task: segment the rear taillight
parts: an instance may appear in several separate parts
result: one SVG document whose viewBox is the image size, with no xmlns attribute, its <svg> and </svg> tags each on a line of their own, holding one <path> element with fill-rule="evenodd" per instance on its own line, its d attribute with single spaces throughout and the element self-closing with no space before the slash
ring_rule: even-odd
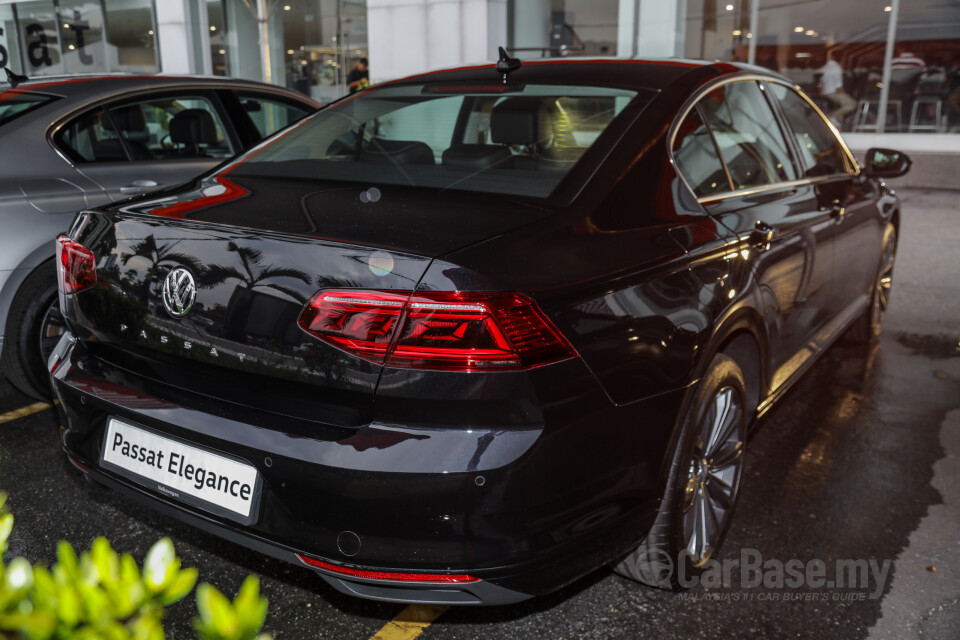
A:
<svg viewBox="0 0 960 640">
<path fill-rule="evenodd" d="M 523 295 L 512 293 L 426 293 L 342 290 L 317 292 L 301 314 L 299 324 L 305 331 L 335 346 L 372 361 L 394 367 L 467 371 L 510 370 L 525 369 L 558 361 L 574 356 L 574 350 L 533 301 Z"/>
<path fill-rule="evenodd" d="M 96 282 L 95 256 L 91 250 L 74 241 L 65 234 L 60 234 L 56 240 L 58 285 L 61 293 L 68 294 L 76 293 L 93 286 Z"/>
</svg>

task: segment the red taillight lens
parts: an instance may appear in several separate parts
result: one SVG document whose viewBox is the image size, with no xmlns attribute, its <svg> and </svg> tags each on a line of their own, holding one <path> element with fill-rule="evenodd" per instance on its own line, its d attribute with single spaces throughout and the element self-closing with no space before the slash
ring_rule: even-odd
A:
<svg viewBox="0 0 960 640">
<path fill-rule="evenodd" d="M 398 321 L 409 294 L 369 291 L 329 291 L 316 294 L 301 314 L 298 324 L 306 331 L 345 350 L 382 364 Z"/>
<path fill-rule="evenodd" d="M 301 314 L 299 324 L 306 331 L 345 350 L 370 360 L 395 367 L 465 371 L 526 369 L 572 357 L 576 352 L 530 299 L 515 293 L 427 293 L 362 291 L 326 291 L 317 293 Z"/>
<path fill-rule="evenodd" d="M 305 564 L 338 574 L 366 579 L 390 581 L 417 582 L 439 583 L 450 584 L 476 582 L 480 579 L 466 574 L 432 574 L 391 572 L 355 569 L 332 564 L 308 557 L 298 553 L 297 557 Z"/>
<path fill-rule="evenodd" d="M 75 293 L 93 286 L 96 282 L 95 256 L 92 251 L 71 239 L 65 234 L 61 234 L 56 239 L 58 284 L 60 292 L 67 294 Z"/>
</svg>

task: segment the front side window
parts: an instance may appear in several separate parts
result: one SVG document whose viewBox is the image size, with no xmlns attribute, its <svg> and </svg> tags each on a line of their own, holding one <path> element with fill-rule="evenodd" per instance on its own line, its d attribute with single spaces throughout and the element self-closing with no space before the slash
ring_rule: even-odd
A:
<svg viewBox="0 0 960 640">
<path fill-rule="evenodd" d="M 468 87 L 431 84 L 380 88 L 320 111 L 290 134 L 279 138 L 235 169 L 239 173 L 377 184 L 392 184 L 540 197 L 548 197 L 576 163 L 638 94 L 636 90 L 602 87 L 528 85 L 504 89 L 501 85 Z"/>
<path fill-rule="evenodd" d="M 152 160 L 202 158 L 228 158 L 237 152 L 226 133 L 219 114 L 209 98 L 199 95 L 181 95 L 137 100 L 109 106 L 110 115 L 121 133 L 134 160 Z"/>
<path fill-rule="evenodd" d="M 768 86 L 779 101 L 788 122 L 795 136 L 800 152 L 806 176 L 811 177 L 853 172 L 853 168 L 837 137 L 819 114 L 793 89 L 780 84 L 770 83 Z"/>
<path fill-rule="evenodd" d="M 755 81 L 743 81 L 727 84 L 712 91 L 698 103 L 702 116 L 709 125 L 728 171 L 734 190 L 764 186 L 797 179 L 789 151 L 771 107 Z"/>
</svg>

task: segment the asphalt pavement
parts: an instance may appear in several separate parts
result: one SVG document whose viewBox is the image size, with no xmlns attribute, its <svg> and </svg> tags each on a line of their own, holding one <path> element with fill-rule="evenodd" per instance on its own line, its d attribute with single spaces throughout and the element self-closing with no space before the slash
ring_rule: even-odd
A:
<svg viewBox="0 0 960 640">
<path fill-rule="evenodd" d="M 904 209 L 892 302 L 884 334 L 873 348 L 836 344 L 765 419 L 750 440 L 738 511 L 719 558 L 717 579 L 679 594 L 643 587 L 601 569 L 556 594 L 503 608 L 449 608 L 422 631 L 421 639 L 724 638 L 868 638 L 875 640 L 925 638 L 960 639 L 960 300 L 960 210 L 956 191 L 902 190 Z M 51 564 L 58 539 L 86 549 L 97 536 L 107 536 L 115 548 L 141 560 L 155 539 L 171 535 L 185 566 L 196 566 L 202 579 L 233 596 L 246 575 L 257 573 L 270 603 L 267 626 L 279 640 L 401 638 L 404 625 L 390 624 L 405 606 L 357 600 L 335 592 L 310 571 L 267 558 L 168 519 L 125 498 L 88 484 L 66 461 L 59 446 L 57 414 L 51 408 L 13 419 L 7 413 L 34 403 L 0 381 L 0 488 L 7 492 L 16 523 L 5 561 L 19 555 L 36 563 Z M 192 595 L 169 610 L 165 625 L 168 639 L 189 639 L 195 608 Z"/>
</svg>

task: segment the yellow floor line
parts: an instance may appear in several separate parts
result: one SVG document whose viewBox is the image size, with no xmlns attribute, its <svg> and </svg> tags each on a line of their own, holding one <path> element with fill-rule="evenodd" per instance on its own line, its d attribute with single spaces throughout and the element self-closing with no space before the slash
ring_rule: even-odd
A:
<svg viewBox="0 0 960 640">
<path fill-rule="evenodd" d="M 377 632 L 370 640 L 410 640 L 418 636 L 433 622 L 449 608 L 448 606 L 428 605 L 415 605 L 409 606 Z"/>
<path fill-rule="evenodd" d="M 0 414 L 0 424 L 12 421 L 50 408 L 54 406 L 48 403 L 38 402 L 6 413 Z"/>
</svg>

